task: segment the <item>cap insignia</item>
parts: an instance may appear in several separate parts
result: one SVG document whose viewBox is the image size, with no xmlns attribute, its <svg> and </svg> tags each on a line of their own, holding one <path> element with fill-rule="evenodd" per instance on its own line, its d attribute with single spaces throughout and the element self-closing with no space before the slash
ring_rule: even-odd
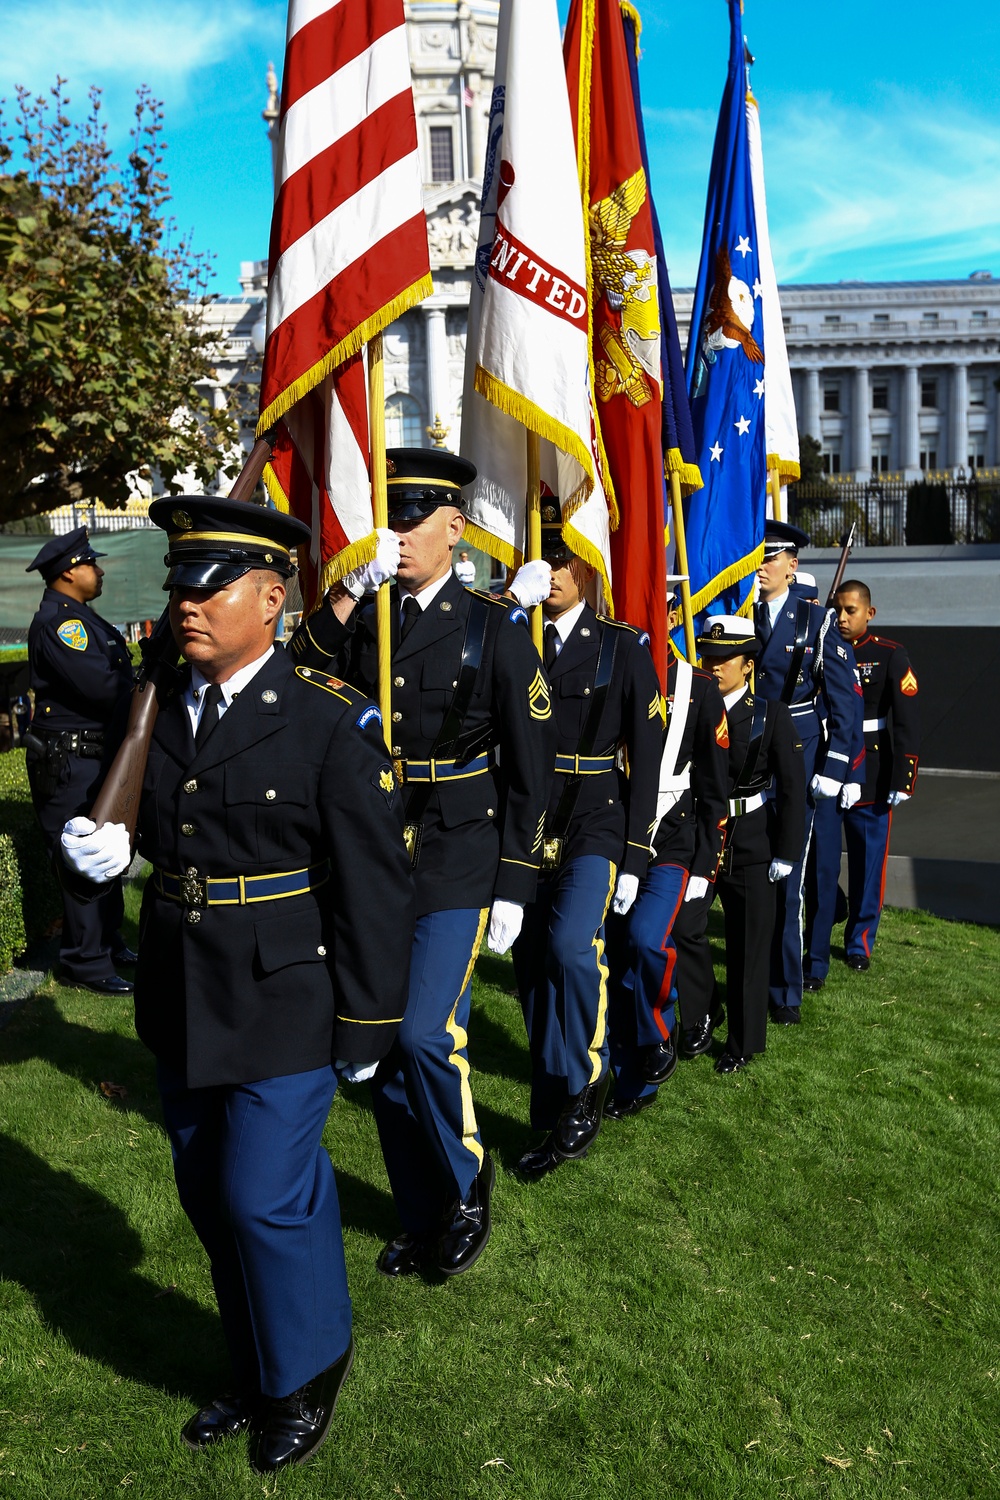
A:
<svg viewBox="0 0 1000 1500">
<path fill-rule="evenodd" d="M 715 624 L 710 628 L 709 635 L 711 639 L 718 640 L 723 639 L 725 634 L 724 627 L 720 624 Z"/>
<path fill-rule="evenodd" d="M 186 510 L 179 508 L 171 512 L 171 523 L 179 530 L 188 530 L 192 529 L 194 523 L 192 518 Z"/>
<path fill-rule="evenodd" d="M 548 523 L 555 523 L 560 519 L 556 508 L 552 505 L 546 505 L 541 507 L 541 521 Z"/>
<path fill-rule="evenodd" d="M 386 470 L 387 476 L 393 476 L 396 472 L 396 466 L 395 462 L 392 458 L 386 457 Z"/>
</svg>

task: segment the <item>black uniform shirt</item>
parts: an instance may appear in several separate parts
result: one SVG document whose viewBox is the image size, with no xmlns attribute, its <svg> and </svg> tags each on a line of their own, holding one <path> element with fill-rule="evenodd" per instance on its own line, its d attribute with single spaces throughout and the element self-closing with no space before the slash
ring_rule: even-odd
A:
<svg viewBox="0 0 1000 1500">
<path fill-rule="evenodd" d="M 118 631 L 89 607 L 52 588 L 46 588 L 39 609 L 31 622 L 28 639 L 30 678 L 35 700 L 33 722 L 40 727 L 56 730 L 97 730 L 109 727 L 127 702 L 133 683 L 133 672 L 126 642 Z"/>
<path fill-rule="evenodd" d="M 692 672 L 690 704 L 676 764 L 678 774 L 689 764 L 691 785 L 661 821 L 655 837 L 654 863 L 681 863 L 692 875 L 713 880 L 722 854 L 725 824 L 728 814 L 728 728 L 724 704 L 714 677 L 696 668 Z M 674 706 L 678 661 L 671 649 L 668 667 L 668 720 L 663 735 L 664 744 Z"/>
<path fill-rule="evenodd" d="M 800 856 L 805 828 L 805 767 L 801 744 L 787 706 L 780 702 L 767 702 L 748 691 L 728 708 L 730 796 L 744 799 L 758 784 L 774 782 L 766 805 L 730 818 L 726 830 L 727 865 L 735 869 L 777 858 L 793 864 Z M 755 709 L 759 703 L 765 707 L 766 715 L 759 744 L 748 765 Z"/>
<path fill-rule="evenodd" d="M 917 773 L 919 745 L 918 683 L 904 647 L 895 641 L 869 633 L 854 643 L 854 654 L 864 701 L 865 779 L 861 802 L 884 801 L 891 791 L 913 792 Z"/>
</svg>

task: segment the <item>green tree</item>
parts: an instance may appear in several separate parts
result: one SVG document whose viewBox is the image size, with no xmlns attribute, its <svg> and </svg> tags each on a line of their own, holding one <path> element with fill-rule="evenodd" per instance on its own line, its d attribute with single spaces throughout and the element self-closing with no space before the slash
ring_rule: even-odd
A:
<svg viewBox="0 0 1000 1500">
<path fill-rule="evenodd" d="M 0 449 L 0 523 L 36 515 L 66 503 L 98 500 L 119 509 L 130 499 L 129 474 L 155 469 L 168 489 L 178 490 L 177 475 L 191 469 L 204 484 L 216 478 L 232 450 L 238 427 L 229 413 L 213 411 L 206 391 L 220 350 L 202 324 L 210 257 L 196 255 L 163 214 L 170 194 L 163 166 L 162 107 L 144 88 L 138 92 L 127 166 L 120 170 L 111 159 L 98 89 L 91 90 L 89 113 L 82 124 L 72 124 L 61 78 L 46 101 L 19 88 L 13 130 L 0 107 Z"/>
</svg>

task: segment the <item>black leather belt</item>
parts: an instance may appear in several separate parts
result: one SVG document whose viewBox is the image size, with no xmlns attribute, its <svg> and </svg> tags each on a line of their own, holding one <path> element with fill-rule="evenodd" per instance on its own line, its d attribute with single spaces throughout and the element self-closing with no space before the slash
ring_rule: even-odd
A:
<svg viewBox="0 0 1000 1500">
<path fill-rule="evenodd" d="M 51 728 L 33 722 L 29 726 L 29 732 L 46 742 L 51 749 L 60 750 L 86 758 L 99 758 L 103 755 L 104 737 L 104 730 L 82 730 L 74 731 Z"/>
</svg>

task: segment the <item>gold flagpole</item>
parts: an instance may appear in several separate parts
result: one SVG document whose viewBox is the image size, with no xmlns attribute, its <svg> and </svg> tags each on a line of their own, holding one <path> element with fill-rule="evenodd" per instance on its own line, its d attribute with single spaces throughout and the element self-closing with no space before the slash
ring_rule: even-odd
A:
<svg viewBox="0 0 1000 1500">
<path fill-rule="evenodd" d="M 772 502 L 772 518 L 777 521 L 784 521 L 785 517 L 782 514 L 780 475 L 776 469 L 769 471 L 768 481 Z"/>
<path fill-rule="evenodd" d="M 368 361 L 370 455 L 374 528 L 385 528 L 387 523 L 386 449 L 384 415 L 384 370 L 382 333 L 377 333 L 367 344 Z M 378 654 L 378 697 L 387 747 L 391 754 L 391 605 L 388 582 L 378 589 L 376 597 L 376 619 Z"/>
<path fill-rule="evenodd" d="M 674 526 L 674 535 L 678 570 L 682 575 L 689 575 L 686 545 L 686 536 L 679 473 L 671 469 L 669 473 L 671 504 Z M 680 584 L 685 644 L 688 661 L 693 665 L 697 665 L 697 658 L 691 605 L 690 578 L 685 576 Z"/>
<path fill-rule="evenodd" d="M 526 562 L 541 558 L 540 477 L 540 439 L 538 434 L 526 428 L 527 470 Z M 533 642 L 541 656 L 543 648 L 543 620 L 541 606 L 534 606 L 531 615 L 531 629 Z"/>
</svg>

